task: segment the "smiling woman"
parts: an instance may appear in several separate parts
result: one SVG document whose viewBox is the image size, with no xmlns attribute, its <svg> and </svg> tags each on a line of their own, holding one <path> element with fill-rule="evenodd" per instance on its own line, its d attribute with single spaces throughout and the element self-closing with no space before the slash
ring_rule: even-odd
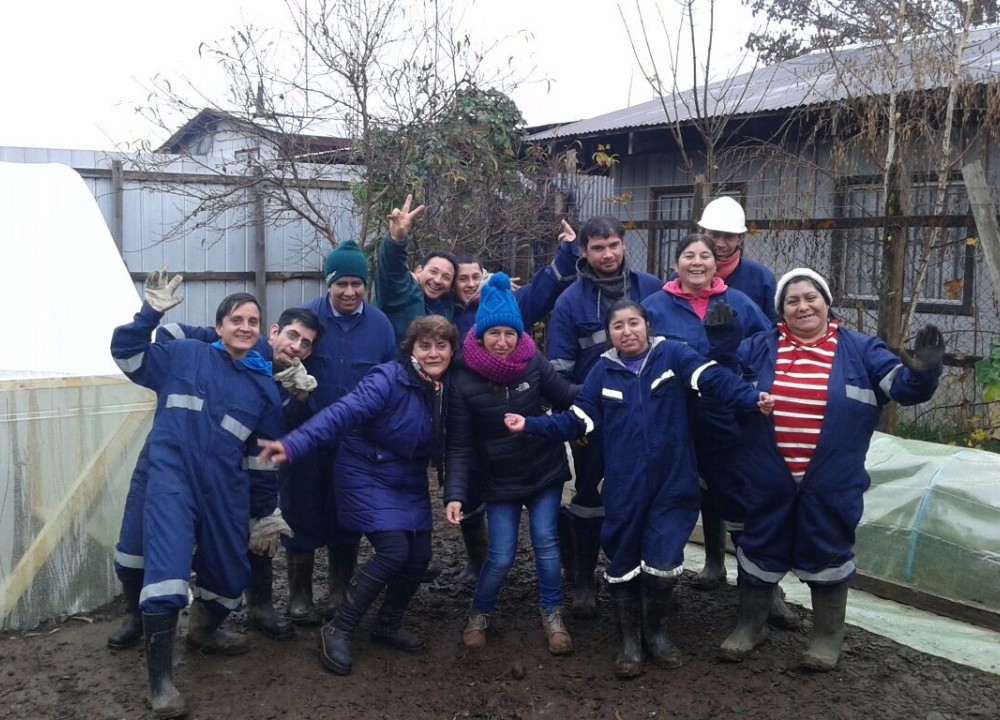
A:
<svg viewBox="0 0 1000 720">
<path fill-rule="evenodd" d="M 261 462 L 298 462 L 313 452 L 340 443 L 334 466 L 337 479 L 334 489 L 339 522 L 343 530 L 364 533 L 376 553 L 353 573 L 349 588 L 333 619 L 322 628 L 320 637 L 321 663 L 336 674 L 346 675 L 352 671 L 351 636 L 361 619 L 383 590 L 387 593 L 371 633 L 371 639 L 411 653 L 423 650 L 424 641 L 401 628 L 403 615 L 430 562 L 432 521 L 427 475 L 428 464 L 433 460 L 441 467 L 444 395 L 442 379 L 456 350 L 457 332 L 452 324 L 438 315 L 413 320 L 401 345 L 401 359 L 376 366 L 348 394 L 278 441 L 262 441 Z"/>
</svg>

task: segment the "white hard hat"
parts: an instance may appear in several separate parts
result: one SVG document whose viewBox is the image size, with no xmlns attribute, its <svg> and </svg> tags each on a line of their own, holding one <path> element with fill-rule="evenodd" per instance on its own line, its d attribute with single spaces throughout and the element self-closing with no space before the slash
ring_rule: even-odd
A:
<svg viewBox="0 0 1000 720">
<path fill-rule="evenodd" d="M 699 227 L 712 231 L 736 234 L 743 234 L 747 232 L 744 210 L 737 201 L 730 197 L 725 196 L 715 199 L 707 204 L 698 223 Z"/>
</svg>

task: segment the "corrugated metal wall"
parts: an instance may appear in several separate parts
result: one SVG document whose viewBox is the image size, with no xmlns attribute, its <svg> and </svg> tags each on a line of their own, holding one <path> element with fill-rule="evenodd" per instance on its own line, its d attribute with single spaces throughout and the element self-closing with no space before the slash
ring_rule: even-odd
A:
<svg viewBox="0 0 1000 720">
<path fill-rule="evenodd" d="M 168 320 L 198 325 L 213 324 L 216 305 L 229 293 L 241 291 L 255 293 L 256 244 L 253 224 L 246 209 L 232 209 L 220 224 L 224 231 L 189 226 L 178 233 L 174 230 L 193 212 L 195 200 L 164 188 L 163 183 L 147 181 L 129 169 L 131 156 L 108 152 L 0 147 L 0 162 L 61 163 L 76 169 L 90 188 L 113 234 L 118 230 L 121 255 L 132 274 L 146 273 L 166 265 L 172 273 L 226 273 L 225 279 L 187 278 L 183 287 L 184 303 L 168 313 Z M 320 278 L 323 258 L 330 247 L 303 219 L 288 216 L 277 223 L 266 223 L 264 236 L 267 279 L 264 301 L 269 321 L 273 321 L 282 309 L 301 304 L 326 290 Z M 350 170 L 344 169 L 345 187 L 320 190 L 322 203 L 336 220 L 332 223 L 340 239 L 355 238 L 358 230 L 351 197 L 346 185 Z M 210 172 L 195 164 L 177 162 L 166 172 L 175 174 L 178 186 L 202 176 L 210 177 Z M 117 179 L 112 169 L 117 160 L 124 169 Z M 136 279 L 137 290 L 141 292 L 141 279 Z"/>
</svg>

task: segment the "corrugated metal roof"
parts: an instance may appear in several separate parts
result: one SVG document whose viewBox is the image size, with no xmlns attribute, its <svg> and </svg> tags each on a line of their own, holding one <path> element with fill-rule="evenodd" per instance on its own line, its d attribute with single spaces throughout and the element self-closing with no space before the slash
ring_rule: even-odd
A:
<svg viewBox="0 0 1000 720">
<path fill-rule="evenodd" d="M 852 97 L 885 94 L 894 86 L 888 75 L 896 64 L 886 58 L 890 48 L 883 46 L 841 48 L 834 53 L 816 52 L 711 83 L 697 93 L 688 90 L 592 118 L 559 126 L 528 136 L 535 141 L 602 134 L 646 127 L 665 126 L 669 122 L 727 115 L 741 116 L 771 112 L 789 108 L 847 100 Z M 901 66 L 902 82 L 895 85 L 907 90 L 940 88 L 948 84 L 952 63 L 940 38 L 922 38 L 903 45 L 906 58 Z M 1000 76 L 1000 27 L 974 29 L 970 34 L 962 65 L 962 73 L 967 81 L 977 84 L 996 82 Z"/>
</svg>

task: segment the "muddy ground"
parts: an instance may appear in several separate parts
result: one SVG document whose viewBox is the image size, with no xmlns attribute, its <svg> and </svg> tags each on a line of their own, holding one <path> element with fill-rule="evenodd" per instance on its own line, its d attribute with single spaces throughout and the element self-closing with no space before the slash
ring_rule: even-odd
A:
<svg viewBox="0 0 1000 720">
<path fill-rule="evenodd" d="M 690 572 L 682 581 L 671 625 L 673 638 L 684 654 L 685 664 L 679 671 L 648 667 L 642 678 L 623 682 L 612 675 L 616 641 L 611 609 L 604 594 L 597 619 L 569 621 L 577 651 L 572 656 L 556 658 L 547 653 L 538 620 L 531 550 L 523 531 L 517 565 L 508 580 L 487 649 L 477 655 L 464 652 L 459 642 L 471 591 L 453 586 L 449 578 L 461 566 L 461 541 L 457 529 L 439 527 L 435 536 L 436 561 L 446 569 L 438 580 L 421 588 L 407 616 L 409 627 L 428 638 L 427 654 L 413 657 L 367 642 L 368 617 L 356 637 L 353 675 L 339 678 L 323 669 L 316 656 L 316 629 L 300 629 L 295 640 L 275 643 L 253 633 L 254 651 L 241 657 L 222 658 L 185 650 L 183 642 L 177 642 L 175 680 L 189 702 L 191 719 L 246 720 L 281 718 L 433 718 L 437 719 L 602 718 L 621 720 L 648 718 L 741 720 L 835 718 L 922 720 L 993 719 L 1000 717 L 1000 677 L 921 653 L 858 628 L 849 627 L 842 667 L 825 676 L 799 671 L 798 660 L 807 643 L 807 631 L 772 631 L 770 641 L 740 666 L 717 662 L 716 648 L 734 624 L 738 596 L 733 586 L 709 593 L 692 588 Z M 121 609 L 120 600 L 85 616 L 45 625 L 30 633 L 0 638 L 0 717 L 38 720 L 147 718 L 145 662 L 142 648 L 113 653 L 103 644 Z M 283 561 L 279 554 L 276 576 L 276 603 L 283 609 L 285 596 Z M 227 622 L 241 629 L 244 616 L 236 614 Z M 317 571 L 318 596 L 325 594 L 324 578 Z"/>
</svg>

